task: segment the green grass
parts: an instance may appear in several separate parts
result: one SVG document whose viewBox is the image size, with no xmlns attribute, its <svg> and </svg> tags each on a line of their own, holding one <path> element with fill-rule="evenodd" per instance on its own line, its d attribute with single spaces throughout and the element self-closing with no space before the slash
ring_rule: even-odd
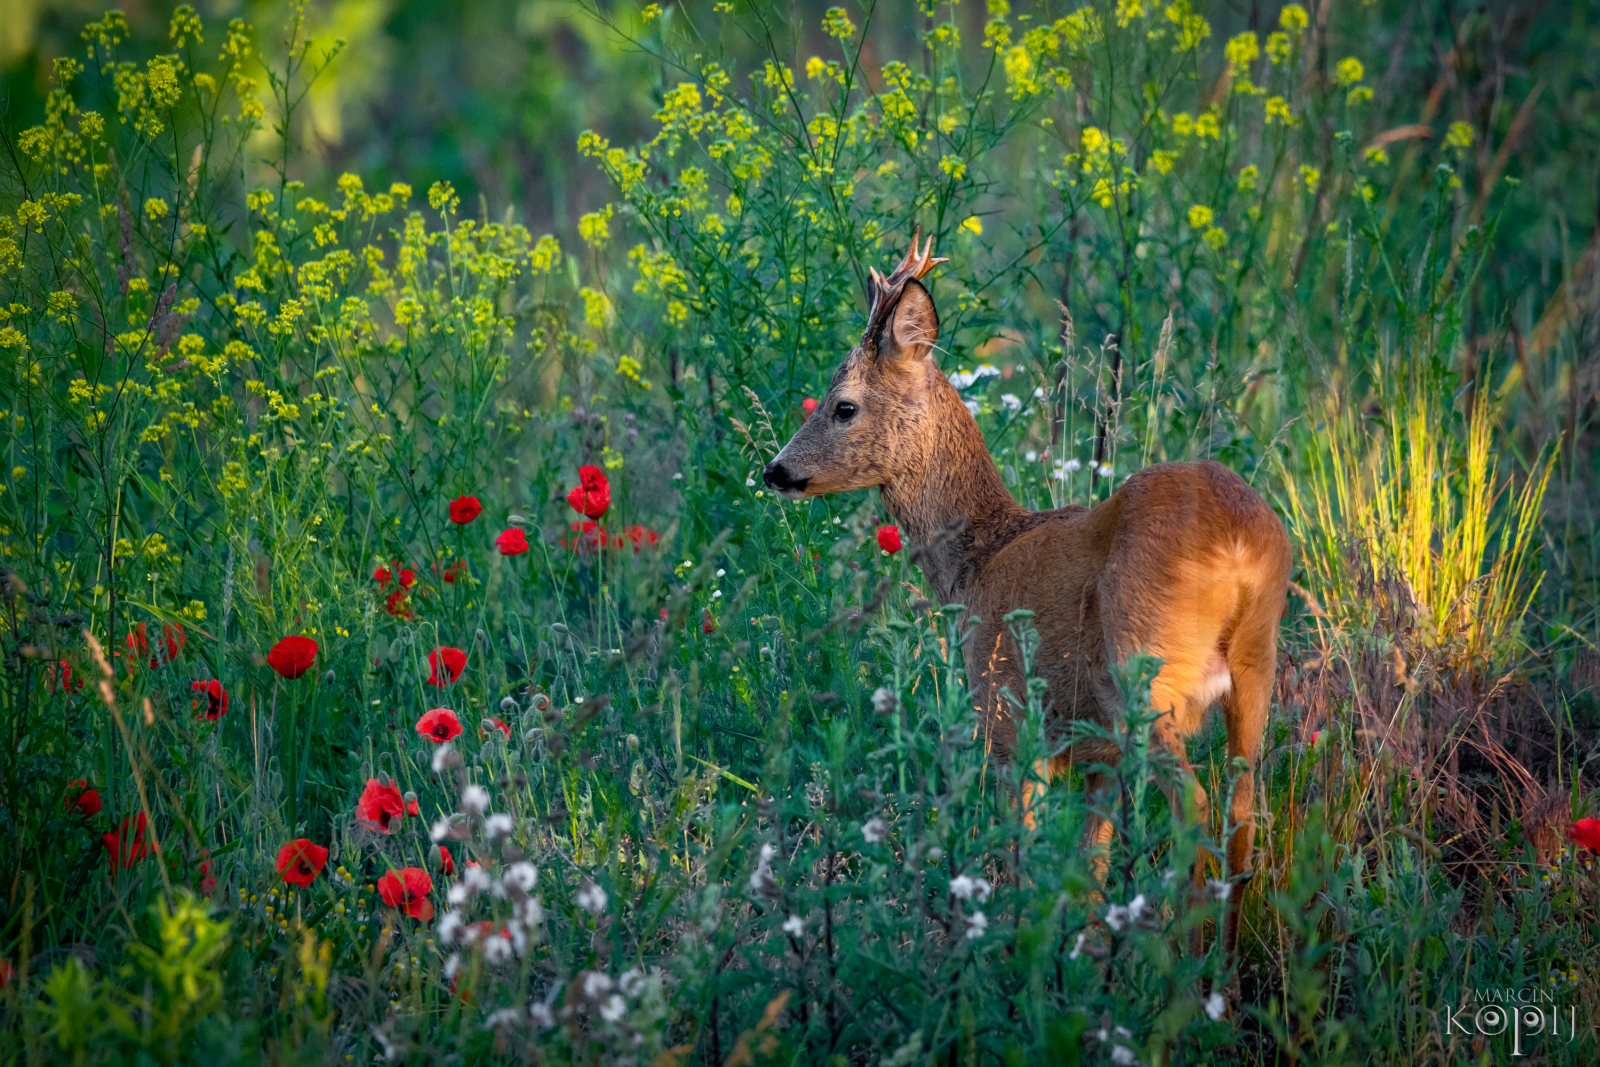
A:
<svg viewBox="0 0 1600 1067">
<path fill-rule="evenodd" d="M 578 143 L 615 189 L 564 244 L 441 182 L 425 190 L 348 175 L 314 189 L 291 139 L 305 90 L 343 61 L 290 22 L 286 58 L 264 69 L 249 31 L 175 21 L 161 55 L 141 54 L 117 17 L 95 24 L 81 68 L 61 66 L 44 125 L 7 129 L 0 238 L 4 746 L 0 746 L 6 1063 L 498 1062 L 1303 1064 L 1501 1062 L 1511 1043 L 1444 1033 L 1444 1017 L 1479 990 L 1538 989 L 1582 1015 L 1596 1001 L 1597 872 L 1565 835 L 1591 808 L 1592 539 L 1579 513 L 1546 517 L 1547 487 L 1581 485 L 1580 431 L 1537 438 L 1518 428 L 1569 397 L 1487 357 L 1503 231 L 1527 211 L 1484 142 L 1507 143 L 1503 123 L 1434 122 L 1433 137 L 1384 141 L 1398 104 L 1375 85 L 1364 7 L 1316 27 L 1285 8 L 1249 43 L 1226 13 L 1123 5 L 1071 14 L 993 7 L 988 25 L 963 8 L 930 8 L 927 52 L 866 56 L 875 8 L 795 24 L 780 10 L 593 14 L 666 70 L 648 144 Z M 1228 827 L 1175 822 L 1157 786 L 1173 765 L 1150 741 L 1147 659 L 1125 665 L 1113 860 L 1103 887 L 1081 853 L 1082 792 L 1050 789 L 1027 828 L 1012 801 L 1048 736 L 1040 687 L 1018 694 L 1019 759 L 993 763 L 963 688 L 961 611 L 927 602 L 910 554 L 878 550 L 876 493 L 786 504 L 763 492 L 759 475 L 859 332 L 864 271 L 891 265 L 915 224 L 953 261 L 934 278 L 947 372 L 982 370 L 963 388 L 1010 489 L 1033 508 L 1100 501 L 1145 463 L 1212 456 L 1242 471 L 1287 519 L 1299 563 L 1257 796 L 1256 857 L 1237 961 L 1214 949 L 1217 900 L 1191 901 L 1180 876 Z M 1211 797 L 1232 788 L 1218 722 L 1188 752 Z M 609 477 L 610 506 L 591 529 L 565 499 L 588 463 Z M 279 848 L 304 837 L 330 854 L 304 889 L 278 877 Z M 315 666 L 288 680 L 267 657 L 290 634 L 317 641 Z M 416 721 L 447 706 L 465 727 L 447 750 L 418 735 Z M 1536 1046 L 1549 1062 L 1589 1062 L 1593 1029 Z M 382 792 L 417 810 L 375 830 L 360 798 Z M 409 906 L 377 887 L 408 868 L 432 883 Z M 464 652 L 460 677 L 430 685 L 439 648 Z M 127 860 L 112 872 L 103 838 L 122 827 Z M 227 689 L 226 713 L 205 718 L 209 680 Z M 522 530 L 529 552 L 497 553 L 501 530 Z M 468 495 L 484 512 L 454 523 L 449 504 Z"/>
</svg>

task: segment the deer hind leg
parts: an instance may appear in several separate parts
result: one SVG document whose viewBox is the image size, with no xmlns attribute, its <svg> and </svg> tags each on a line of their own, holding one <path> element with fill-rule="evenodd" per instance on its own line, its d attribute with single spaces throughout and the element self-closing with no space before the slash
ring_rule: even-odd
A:
<svg viewBox="0 0 1600 1067">
<path fill-rule="evenodd" d="M 1087 805 L 1084 835 L 1084 850 L 1090 861 L 1090 866 L 1096 880 L 1103 889 L 1109 868 L 1109 854 L 1114 828 L 1110 820 L 1098 813 L 1103 809 L 1108 808 L 1113 800 L 1107 793 L 1114 777 L 1107 771 L 1091 771 L 1086 774 L 1085 792 Z"/>
<path fill-rule="evenodd" d="M 1270 612 L 1256 612 L 1257 619 L 1244 621 L 1232 636 L 1229 647 L 1228 662 L 1232 685 L 1223 702 L 1230 760 L 1243 757 L 1249 768 L 1236 778 L 1228 810 L 1229 822 L 1234 828 L 1226 843 L 1227 875 L 1237 881 L 1227 900 L 1222 937 L 1224 952 L 1231 956 L 1235 948 L 1244 886 L 1250 879 L 1254 838 L 1255 789 L 1254 774 L 1269 713 L 1276 666 L 1278 604 L 1272 604 Z"/>
<path fill-rule="evenodd" d="M 1192 663 L 1176 656 L 1171 663 L 1165 664 L 1151 686 L 1151 708 L 1168 714 L 1155 725 L 1156 742 L 1173 755 L 1178 765 L 1177 779 L 1162 784 L 1173 818 L 1187 824 L 1192 821 L 1203 827 L 1209 822 L 1210 799 L 1187 757 L 1186 738 L 1199 725 L 1217 687 L 1214 678 L 1220 667 L 1209 662 Z M 1191 871 L 1191 905 L 1199 902 L 1205 884 L 1209 854 L 1202 849 L 1196 856 Z M 1197 923 L 1188 932 L 1188 950 L 1192 956 L 1199 956 L 1202 946 L 1202 927 Z"/>
</svg>

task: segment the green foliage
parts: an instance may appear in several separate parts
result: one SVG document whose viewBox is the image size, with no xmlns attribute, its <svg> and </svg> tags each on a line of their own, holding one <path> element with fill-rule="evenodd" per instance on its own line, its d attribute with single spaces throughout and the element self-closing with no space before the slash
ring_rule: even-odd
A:
<svg viewBox="0 0 1600 1067">
<path fill-rule="evenodd" d="M 1526 390 L 1482 355 L 1487 273 L 1524 205 L 1482 145 L 1500 130 L 1428 114 L 1434 138 L 1396 132 L 1362 27 L 1366 8 L 1317 24 L 1296 4 L 1252 32 L 1186 3 L 1017 8 L 992 0 L 983 12 L 931 3 L 906 20 L 883 8 L 591 11 L 580 33 L 663 73 L 649 131 L 569 132 L 583 161 L 613 189 L 564 244 L 463 193 L 465 181 L 326 175 L 295 149 L 341 71 L 373 60 L 296 6 L 278 45 L 179 8 L 159 45 L 115 12 L 87 28 L 83 61 L 60 60 L 36 123 L 13 130 L 0 198 L 1 594 L 0 864 L 13 873 L 0 946 L 17 967 L 3 1023 L 9 1062 L 511 1062 L 1416 1063 L 1488 1054 L 1438 1024 L 1469 990 L 1539 984 L 1575 1001 L 1592 987 L 1598 885 L 1580 857 L 1540 844 L 1585 803 L 1572 738 L 1554 741 L 1556 791 L 1507 833 L 1411 724 L 1551 642 L 1524 614 L 1581 581 L 1577 569 L 1535 582 L 1545 465 L 1508 425 Z M 1122 665 L 1123 720 L 1096 733 L 1122 754 L 1106 794 L 1048 790 L 1020 808 L 1036 760 L 1057 751 L 1029 613 L 1006 619 L 1025 657 L 1017 759 L 990 760 L 959 666 L 971 620 L 923 600 L 912 562 L 875 546 L 876 497 L 775 501 L 759 474 L 858 334 L 867 271 L 891 266 L 918 225 L 953 262 L 930 281 L 943 318 L 941 355 L 1017 497 L 1037 508 L 1099 501 L 1146 463 L 1214 456 L 1239 468 L 1295 518 L 1305 584 L 1338 619 L 1291 618 L 1275 719 L 1261 760 L 1254 879 L 1210 862 L 1197 893 L 1186 873 L 1234 828 L 1178 821 L 1162 796 L 1178 761 L 1153 742 L 1149 657 Z M 1185 948 L 1214 937 L 1222 895 L 1245 895 L 1240 959 Z M 1209 732 L 1188 753 L 1211 797 L 1225 799 L 1238 773 Z M 285 882 L 278 849 L 302 836 L 330 851 L 306 886 Z M 577 518 L 566 500 L 585 463 L 609 478 L 609 507 Z M 1081 838 L 1090 804 L 1118 831 L 1102 882 Z M 290 634 L 317 641 L 314 667 L 291 679 L 267 657 Z M 1499 797 L 1538 780 L 1486 735 Z M 443 746 L 413 725 L 443 704 L 465 728 Z M 1481 878 L 1440 851 L 1470 833 Z M 361 805 L 368 792 L 402 808 L 380 823 Z M 1593 1034 L 1547 1054 L 1592 1058 Z M 441 676 L 441 649 L 464 654 L 460 677 Z M 1568 636 L 1595 622 L 1567 610 Z"/>
</svg>

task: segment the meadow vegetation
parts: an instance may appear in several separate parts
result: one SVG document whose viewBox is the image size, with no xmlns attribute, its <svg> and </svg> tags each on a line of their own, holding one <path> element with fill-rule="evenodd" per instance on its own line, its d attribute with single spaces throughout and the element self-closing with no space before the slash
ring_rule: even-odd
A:
<svg viewBox="0 0 1600 1067">
<path fill-rule="evenodd" d="M 1585 97 L 1583 4 L 1542 28 L 1507 10 L 1349 3 L 1211 8 L 1190 2 L 920 3 L 803 10 L 739 2 L 573 10 L 584 31 L 649 72 L 650 128 L 585 130 L 573 148 L 606 196 L 548 235 L 457 181 L 328 172 L 299 118 L 316 89 L 362 58 L 295 5 L 280 27 L 173 12 L 160 37 L 113 11 L 86 26 L 28 123 L 6 118 L 0 177 L 0 982 L 0 1043 L 6 1063 L 1303 1064 L 1506 1062 L 1514 1035 L 1463 1031 L 1457 1009 L 1481 991 L 1537 989 L 1561 1030 L 1522 1039 L 1545 1063 L 1594 1063 L 1600 986 L 1594 505 L 1600 323 L 1593 226 L 1595 190 L 1570 181 L 1583 147 L 1523 147 L 1540 99 Z M 1229 828 L 1175 819 L 1160 788 L 1175 766 L 1151 741 L 1150 658 L 1123 665 L 1112 858 L 1102 886 L 1081 848 L 1082 790 L 1058 784 L 1024 823 L 1013 798 L 1053 745 L 1042 682 L 1014 694 L 1020 758 L 994 764 L 964 690 L 961 607 L 933 603 L 874 492 L 789 504 L 764 491 L 759 471 L 806 416 L 861 328 L 866 272 L 896 263 L 917 225 L 951 261 L 929 280 L 943 320 L 942 358 L 1017 499 L 1035 508 L 1099 502 L 1148 463 L 1213 457 L 1241 472 L 1284 517 L 1297 558 L 1271 723 L 1258 767 L 1253 878 L 1219 868 L 1202 903 L 1177 875 Z M 1188 751 L 1211 797 L 1226 797 L 1236 775 L 1215 722 Z M 1223 896 L 1245 894 L 1238 959 L 1213 946 Z M 1038 652 L 1028 615 L 1006 619 L 1028 657 Z"/>
</svg>

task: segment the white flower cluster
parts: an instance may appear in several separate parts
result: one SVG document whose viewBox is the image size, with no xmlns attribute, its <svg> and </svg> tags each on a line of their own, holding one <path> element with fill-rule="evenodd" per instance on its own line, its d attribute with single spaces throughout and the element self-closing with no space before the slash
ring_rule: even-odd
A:
<svg viewBox="0 0 1600 1067">
<path fill-rule="evenodd" d="M 508 865 L 502 877 L 492 878 L 482 866 L 468 863 L 447 894 L 450 909 L 439 920 L 435 931 L 442 945 L 480 950 L 485 964 L 502 967 L 525 954 L 530 936 L 546 917 L 540 899 L 532 894 L 538 880 L 538 869 L 531 862 L 519 861 Z M 479 894 L 512 901 L 511 916 L 503 921 L 489 920 L 468 923 L 465 910 Z M 457 950 L 446 960 L 443 970 L 447 978 L 454 978 L 462 966 L 462 955 Z"/>
<path fill-rule="evenodd" d="M 991 364 L 984 363 L 974 370 L 968 371 L 964 369 L 958 370 L 947 375 L 948 379 L 957 390 L 963 390 L 972 386 L 985 378 L 1000 376 L 1002 372 Z"/>
<path fill-rule="evenodd" d="M 776 846 L 769 842 L 764 842 L 760 849 L 757 866 L 751 874 L 748 883 L 751 891 L 763 895 L 770 895 L 776 893 L 777 885 L 771 871 L 771 861 L 777 854 Z"/>
<path fill-rule="evenodd" d="M 1157 922 L 1157 915 L 1143 894 L 1138 894 L 1126 905 L 1112 905 L 1108 907 L 1105 919 L 1106 925 L 1116 932 L 1135 926 L 1153 928 Z"/>
</svg>

